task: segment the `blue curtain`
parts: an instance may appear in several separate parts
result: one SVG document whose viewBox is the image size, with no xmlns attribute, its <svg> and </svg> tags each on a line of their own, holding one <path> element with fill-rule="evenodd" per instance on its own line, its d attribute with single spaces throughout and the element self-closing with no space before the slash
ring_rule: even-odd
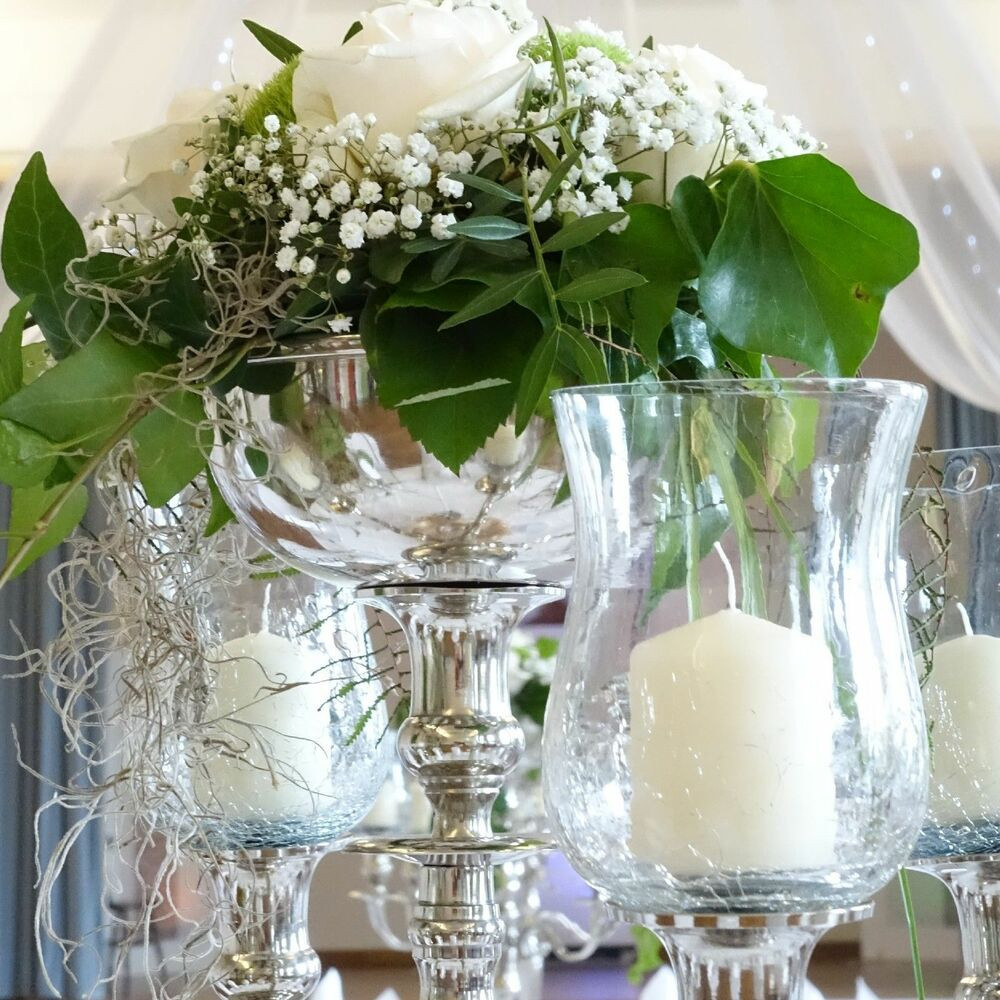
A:
<svg viewBox="0 0 1000 1000">
<path fill-rule="evenodd" d="M 937 432 L 938 447 L 944 449 L 981 446 L 1000 445 L 1000 414 L 980 409 L 959 399 L 945 390 L 938 388 L 937 393 Z M 1000 389 L 998 389 L 998 403 L 1000 403 Z"/>
<path fill-rule="evenodd" d="M 19 765 L 11 727 L 16 728 L 24 763 L 58 783 L 67 781 L 79 769 L 79 761 L 65 750 L 65 740 L 57 717 L 43 698 L 37 677 L 10 678 L 16 667 L 0 666 L 0 719 L 0 911 L 0 997 L 54 996 L 44 980 L 34 938 L 35 883 L 36 879 L 34 818 L 37 807 L 51 797 L 53 792 Z M 78 952 L 70 966 L 77 982 L 62 968 L 60 951 L 49 942 L 45 947 L 45 963 L 59 996 L 72 1000 L 89 995 L 101 964 L 94 932 L 101 926 L 102 834 L 98 824 L 92 824 L 77 844 L 56 889 L 54 912 L 55 927 L 66 938 L 91 941 L 91 946 Z M 62 558 L 55 551 L 0 591 L 0 651 L 7 654 L 19 652 L 18 636 L 8 623 L 15 623 L 29 646 L 41 646 L 60 629 L 60 609 L 46 586 L 46 575 Z M 76 817 L 59 807 L 45 812 L 40 827 L 39 855 L 43 865 Z M 0 491 L 0 523 L 7 523 L 8 494 Z"/>
</svg>

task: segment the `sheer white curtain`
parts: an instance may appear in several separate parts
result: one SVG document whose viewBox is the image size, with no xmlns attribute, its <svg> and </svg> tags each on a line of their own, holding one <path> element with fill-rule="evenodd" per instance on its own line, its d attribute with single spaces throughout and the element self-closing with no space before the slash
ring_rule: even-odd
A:
<svg viewBox="0 0 1000 1000">
<path fill-rule="evenodd" d="M 830 145 L 830 154 L 857 174 L 864 188 L 917 221 L 923 239 L 923 263 L 919 272 L 889 302 L 886 325 L 905 351 L 928 375 L 970 402 L 1000 411 L 1000 166 L 1000 5 L 993 0 L 760 0 L 536 0 L 535 10 L 561 23 L 592 16 L 608 27 L 622 27 L 635 45 L 651 33 L 659 40 L 704 44 L 771 87 L 774 107 L 797 114 Z M 274 64 L 241 27 L 242 17 L 262 21 L 306 45 L 327 45 L 339 38 L 365 0 L 212 0 L 173 0 L 169 5 L 96 0 L 87 5 L 99 20 L 63 98 L 41 123 L 32 147 L 45 150 L 53 177 L 76 213 L 85 214 L 117 177 L 118 163 L 108 147 L 111 139 L 158 124 L 173 93 L 184 88 L 265 76 Z M 60 8 L 66 0 L 36 0 L 34 6 Z"/>
</svg>

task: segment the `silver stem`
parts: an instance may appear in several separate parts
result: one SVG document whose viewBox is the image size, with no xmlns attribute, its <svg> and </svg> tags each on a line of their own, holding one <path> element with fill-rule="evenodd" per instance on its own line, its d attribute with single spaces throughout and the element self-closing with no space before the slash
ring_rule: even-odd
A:
<svg viewBox="0 0 1000 1000">
<path fill-rule="evenodd" d="M 227 939 L 215 968 L 214 990 L 220 996 L 226 998 L 257 998 L 264 1000 L 303 1000 L 313 992 L 322 975 L 320 959 L 310 944 L 308 930 L 309 889 L 316 866 L 329 848 L 320 845 L 297 848 L 248 850 L 218 855 L 214 881 L 217 900 L 226 921 Z"/>
<path fill-rule="evenodd" d="M 1000 993 L 1000 855 L 976 855 L 924 860 L 910 865 L 915 869 L 935 876 L 947 886 L 955 902 L 959 920 L 963 957 L 963 975 L 955 991 L 956 1000 L 994 1000 Z"/>
<path fill-rule="evenodd" d="M 430 838 L 411 852 L 373 843 L 359 848 L 421 858 L 422 863 L 409 935 L 421 982 L 421 1000 L 494 1000 L 494 982 L 504 940 L 504 923 L 494 895 L 494 864 L 525 854 L 523 843 L 515 847 L 493 837 L 491 815 L 497 796 L 524 750 L 524 735 L 511 710 L 507 676 L 511 634 L 524 615 L 534 608 L 562 596 L 561 589 L 541 586 L 461 585 L 431 582 L 420 585 L 361 588 L 358 598 L 388 613 L 401 625 L 408 639 L 411 659 L 411 714 L 399 729 L 398 748 L 403 765 L 419 780 L 436 813 Z"/>
<path fill-rule="evenodd" d="M 816 944 L 826 931 L 834 926 L 867 918 L 873 909 L 870 903 L 849 908 L 797 914 L 717 914 L 643 915 L 622 911 L 613 911 L 621 919 L 648 927 L 659 936 L 667 950 L 676 976 L 679 1000 L 800 1000 L 809 959 Z"/>
</svg>

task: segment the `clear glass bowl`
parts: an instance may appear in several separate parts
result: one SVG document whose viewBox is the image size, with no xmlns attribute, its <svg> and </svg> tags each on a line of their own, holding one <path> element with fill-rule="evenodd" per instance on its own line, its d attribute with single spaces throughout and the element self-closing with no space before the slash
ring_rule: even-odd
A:
<svg viewBox="0 0 1000 1000">
<path fill-rule="evenodd" d="M 921 386 L 880 381 L 803 379 L 623 385 L 558 391 L 553 400 L 577 515 L 577 555 L 568 616 L 545 726 L 543 776 L 548 817 L 571 864 L 605 899 L 628 911 L 658 914 L 713 912 L 786 913 L 850 905 L 864 900 L 893 875 L 912 849 L 926 805 L 927 751 L 920 700 L 896 577 L 898 521 L 905 474 L 927 395 Z"/>
<path fill-rule="evenodd" d="M 396 411 L 380 406 L 364 350 L 356 337 L 336 337 L 312 348 L 256 363 L 261 372 L 279 365 L 296 366 L 290 386 L 274 396 L 235 390 L 227 402 L 235 419 L 227 440 L 221 433 L 213 455 L 213 473 L 226 500 L 253 537 L 293 565 L 330 580 L 378 583 L 433 578 L 561 581 L 568 575 L 572 551 L 572 508 L 560 491 L 565 479 L 554 426 L 537 418 L 519 438 L 505 425 L 455 475 L 411 437 Z"/>
<path fill-rule="evenodd" d="M 392 740 L 386 737 L 387 718 L 365 611 L 344 592 L 298 573 L 284 576 L 273 562 L 262 566 L 262 578 L 220 587 L 195 619 L 207 648 L 203 684 L 178 695 L 191 701 L 183 713 L 195 721 L 176 743 L 176 754 L 167 765 L 176 780 L 178 808 L 164 819 L 215 849 L 283 848 L 333 842 L 361 821 L 374 802 L 391 762 Z"/>
<path fill-rule="evenodd" d="M 911 489 L 904 508 L 901 546 L 907 584 L 907 610 L 929 730 L 931 769 L 929 810 L 913 857 L 927 858 L 1000 852 L 1000 573 L 1000 447 L 983 447 L 918 454 L 912 463 Z"/>
</svg>

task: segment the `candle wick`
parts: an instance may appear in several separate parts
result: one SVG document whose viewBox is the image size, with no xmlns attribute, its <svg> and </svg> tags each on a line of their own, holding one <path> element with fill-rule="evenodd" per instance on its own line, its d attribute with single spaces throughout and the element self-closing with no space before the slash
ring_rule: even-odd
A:
<svg viewBox="0 0 1000 1000">
<path fill-rule="evenodd" d="M 971 636 L 974 634 L 967 609 L 961 601 L 956 601 L 955 603 L 963 625 L 964 631 L 966 636 Z"/>
<path fill-rule="evenodd" d="M 727 599 L 729 608 L 735 610 L 737 605 L 735 574 L 731 562 L 720 543 L 716 542 L 713 547 L 724 565 L 727 577 Z"/>
</svg>

